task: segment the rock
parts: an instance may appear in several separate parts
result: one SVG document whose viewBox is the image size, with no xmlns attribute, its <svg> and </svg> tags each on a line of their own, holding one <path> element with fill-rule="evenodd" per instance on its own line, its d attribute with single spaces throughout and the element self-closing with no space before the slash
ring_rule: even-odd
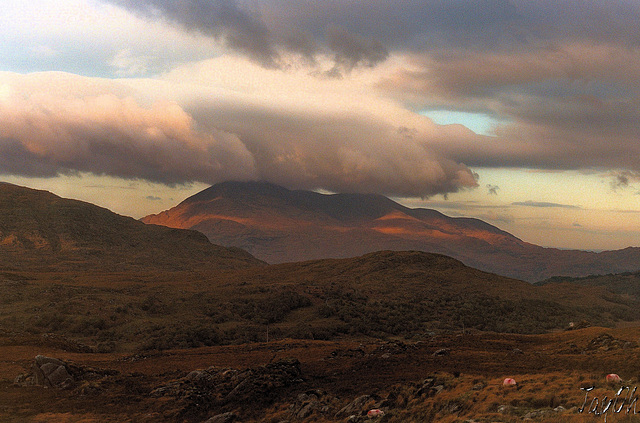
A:
<svg viewBox="0 0 640 423">
<path fill-rule="evenodd" d="M 235 413 L 231 412 L 227 412 L 227 413 L 220 414 L 212 417 L 205 421 L 204 423 L 230 423 L 236 420 L 237 416 Z"/>
<path fill-rule="evenodd" d="M 51 385 L 54 387 L 62 389 L 68 388 L 73 386 L 74 381 L 64 365 L 56 366 L 52 364 L 49 364 L 47 369 L 44 368 L 45 366 L 42 367 L 43 372 Z"/>
<path fill-rule="evenodd" d="M 586 347 L 586 351 L 592 351 L 601 350 L 606 351 L 618 349 L 626 349 L 635 348 L 639 345 L 635 342 L 618 339 L 607 333 L 604 333 L 592 339 Z"/>
<path fill-rule="evenodd" d="M 68 364 L 58 359 L 39 355 L 36 356 L 30 373 L 19 375 L 15 378 L 14 383 L 19 386 L 40 386 L 59 389 L 66 389 L 73 388 L 76 382 L 71 374 L 70 375 Z"/>
<path fill-rule="evenodd" d="M 81 366 L 55 358 L 39 355 L 35 357 L 30 373 L 19 375 L 15 378 L 14 383 L 19 386 L 40 386 L 50 388 L 63 389 L 82 388 L 80 394 L 84 393 L 88 381 L 98 381 L 107 377 L 119 374 L 119 372 L 112 370 L 105 370 Z M 98 387 L 97 382 L 92 386 Z M 88 389 L 92 392 L 96 389 Z"/>
<path fill-rule="evenodd" d="M 370 395 L 363 395 L 358 397 L 349 404 L 336 413 L 335 417 L 339 418 L 339 417 L 343 416 L 356 415 L 358 416 L 363 414 L 366 409 L 369 408 L 368 405 L 371 405 L 374 401 Z"/>
<path fill-rule="evenodd" d="M 197 418 L 201 419 L 224 406 L 231 408 L 245 407 L 248 403 L 256 407 L 262 407 L 273 403 L 281 394 L 283 389 L 303 381 L 301 377 L 300 363 L 296 358 L 282 360 L 262 366 L 242 370 L 210 368 L 203 370 L 196 370 L 189 373 L 184 377 L 157 387 L 151 391 L 150 395 L 154 397 L 173 397 L 172 401 L 179 410 L 179 418 L 191 421 Z"/>
<path fill-rule="evenodd" d="M 330 412 L 330 407 L 327 403 L 327 399 L 323 391 L 317 390 L 313 390 L 299 395 L 298 396 L 295 403 L 290 406 L 290 411 L 293 416 L 298 419 L 306 419 L 316 412 L 323 414 Z"/>
<path fill-rule="evenodd" d="M 27 386 L 31 386 L 35 385 L 35 381 L 33 375 L 25 374 L 19 374 L 14 380 L 14 385 L 26 387 Z"/>
<path fill-rule="evenodd" d="M 295 415 L 296 417 L 300 419 L 304 419 L 308 417 L 312 414 L 314 410 L 318 408 L 318 403 L 319 402 L 315 401 L 313 402 L 309 402 L 302 406 L 302 408 Z"/>
<path fill-rule="evenodd" d="M 335 358 L 350 357 L 348 358 L 357 357 L 361 357 L 365 356 L 365 352 L 364 347 L 360 347 L 353 349 L 339 349 L 335 350 L 330 354 L 329 358 Z"/>
<path fill-rule="evenodd" d="M 423 381 L 421 386 L 416 393 L 416 396 L 419 397 L 425 395 L 428 397 L 434 396 L 444 389 L 444 385 L 442 381 L 437 380 L 434 378 L 428 378 Z"/>
<path fill-rule="evenodd" d="M 497 408 L 497 412 L 501 414 L 512 414 L 514 410 L 515 409 L 511 406 L 507 405 L 501 405 Z"/>
<path fill-rule="evenodd" d="M 476 383 L 472 388 L 472 390 L 477 391 L 484 389 L 486 385 L 484 383 L 480 382 L 478 383 Z"/>
<path fill-rule="evenodd" d="M 450 349 L 446 348 L 436 350 L 433 354 L 433 356 L 446 356 L 450 354 Z"/>
<path fill-rule="evenodd" d="M 202 371 L 201 371 L 196 370 L 191 372 L 184 378 L 198 383 L 206 382 L 208 382 L 212 379 L 209 373 Z"/>
</svg>

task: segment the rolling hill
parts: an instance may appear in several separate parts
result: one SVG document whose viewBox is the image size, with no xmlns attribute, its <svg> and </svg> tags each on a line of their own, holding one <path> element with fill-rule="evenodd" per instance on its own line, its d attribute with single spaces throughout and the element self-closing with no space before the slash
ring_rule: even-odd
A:
<svg viewBox="0 0 640 423">
<path fill-rule="evenodd" d="M 31 189 L 0 182 L 0 267 L 7 269 L 50 269 L 54 270 L 75 269 L 107 270 L 111 271 L 164 269 L 169 270 L 178 270 L 194 268 L 236 268 L 264 264 L 245 251 L 213 245 L 200 232 L 144 224 L 132 218 L 118 215 L 106 209 L 84 202 L 62 198 L 48 192 Z"/>
<path fill-rule="evenodd" d="M 640 300 L 640 272 L 627 272 L 618 274 L 594 275 L 576 278 L 568 277 L 555 277 L 535 283 L 538 285 L 543 286 L 548 284 L 563 283 L 573 284 L 581 287 L 590 286 L 594 286 L 601 287 L 611 292 L 630 297 L 636 300 Z"/>
<path fill-rule="evenodd" d="M 245 249 L 258 258 L 271 263 L 291 262 L 324 258 L 346 258 L 381 250 L 414 250 L 444 254 L 460 260 L 469 266 L 522 280 L 535 281 L 558 275 L 573 276 L 640 270 L 640 248 L 629 248 L 617 251 L 593 252 L 545 248 L 525 242 L 512 235 L 478 219 L 449 217 L 437 211 L 423 208 L 411 209 L 380 195 L 352 194 L 323 194 L 309 191 L 291 190 L 265 182 L 224 182 L 213 186 L 185 200 L 169 210 L 142 218 L 143 222 L 178 228 L 193 229 L 204 233 L 213 243 Z"/>
</svg>

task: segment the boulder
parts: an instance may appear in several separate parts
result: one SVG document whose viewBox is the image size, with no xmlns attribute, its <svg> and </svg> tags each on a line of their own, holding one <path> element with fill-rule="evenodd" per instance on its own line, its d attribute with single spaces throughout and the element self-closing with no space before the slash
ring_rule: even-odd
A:
<svg viewBox="0 0 640 423">
<path fill-rule="evenodd" d="M 74 387 L 76 382 L 70 373 L 68 364 L 61 360 L 54 358 L 39 355 L 36 356 L 30 373 L 23 374 L 16 377 L 14 384 L 21 386 L 40 386 L 59 389 L 69 389 Z"/>
<path fill-rule="evenodd" d="M 119 374 L 114 370 L 105 370 L 81 366 L 55 358 L 39 355 L 34 360 L 30 372 L 19 375 L 15 378 L 14 384 L 20 386 L 40 386 L 49 388 L 62 389 L 82 388 L 80 394 L 86 394 L 99 391 L 98 385 L 101 380 Z M 91 380 L 91 386 L 88 385 Z"/>
<path fill-rule="evenodd" d="M 331 409 L 330 403 L 333 399 L 332 397 L 328 397 L 322 390 L 311 390 L 298 395 L 295 403 L 290 406 L 290 412 L 293 417 L 300 420 L 307 420 L 313 413 L 327 414 Z"/>
<path fill-rule="evenodd" d="M 446 348 L 442 348 L 437 350 L 433 353 L 433 356 L 448 356 L 450 353 L 450 349 Z"/>
</svg>

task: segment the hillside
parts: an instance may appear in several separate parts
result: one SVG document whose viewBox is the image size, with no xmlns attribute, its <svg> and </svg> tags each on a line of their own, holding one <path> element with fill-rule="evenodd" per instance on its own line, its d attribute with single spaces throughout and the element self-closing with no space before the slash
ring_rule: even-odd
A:
<svg viewBox="0 0 640 423">
<path fill-rule="evenodd" d="M 473 269 L 452 258 L 431 253 L 382 251 L 348 259 L 331 259 L 255 267 L 223 272 L 185 272 L 164 278 L 151 271 L 145 279 L 139 274 L 99 275 L 66 272 L 63 279 L 51 273 L 0 272 L 0 287 L 3 293 L 4 313 L 0 313 L 0 331 L 12 332 L 18 329 L 33 334 L 54 334 L 103 350 L 138 350 L 183 348 L 292 338 L 331 340 L 372 338 L 381 339 L 421 339 L 445 331 L 477 330 L 519 333 L 537 333 L 569 327 L 569 323 L 586 321 L 594 325 L 611 326 L 621 321 L 640 320 L 640 302 L 613 294 L 597 287 L 587 287 L 577 290 L 570 283 L 539 286 Z"/>
<path fill-rule="evenodd" d="M 134 219 L 118 215 L 106 209 L 84 202 L 62 198 L 48 192 L 30 189 L 0 182 L 0 267 L 6 269 L 48 269 L 52 270 L 75 269 L 107 270 L 112 271 L 164 269 L 180 270 L 198 267 L 237 268 L 263 264 L 245 251 L 235 248 L 227 248 L 211 244 L 203 235 L 195 231 L 175 229 L 152 225 L 146 225 Z"/>
<path fill-rule="evenodd" d="M 167 211 L 145 217 L 141 221 L 176 228 L 194 229 L 204 233 L 213 243 L 245 249 L 257 257 L 270 263 L 281 263 L 326 258 L 346 258 L 381 250 L 415 250 L 444 254 L 463 261 L 466 265 L 490 272 L 528 281 L 536 281 L 558 275 L 573 276 L 640 270 L 640 247 L 600 253 L 543 248 L 523 241 L 504 231 L 478 219 L 449 217 L 434 210 L 405 207 L 381 195 L 349 194 L 324 194 L 308 191 L 293 191 L 273 184 L 258 182 L 225 182 L 213 186 L 189 198 Z"/>
<path fill-rule="evenodd" d="M 535 284 L 542 286 L 554 283 L 563 283 L 572 284 L 583 287 L 601 287 L 611 292 L 631 297 L 636 300 L 640 300 L 640 272 L 624 272 L 626 273 L 599 275 L 591 275 L 584 277 L 577 278 L 565 277 L 554 277 Z"/>
</svg>

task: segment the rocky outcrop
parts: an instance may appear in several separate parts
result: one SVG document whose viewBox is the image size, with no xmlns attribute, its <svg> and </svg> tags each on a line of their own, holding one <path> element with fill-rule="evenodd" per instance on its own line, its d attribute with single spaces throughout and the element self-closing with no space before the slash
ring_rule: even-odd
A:
<svg viewBox="0 0 640 423">
<path fill-rule="evenodd" d="M 211 367 L 205 370 L 196 370 L 191 372 L 184 377 L 152 391 L 151 395 L 157 397 L 172 397 L 182 405 L 181 417 L 189 418 L 202 417 L 215 410 L 222 412 L 224 408 L 232 409 L 250 404 L 254 406 L 262 406 L 270 404 L 278 398 L 282 390 L 297 383 L 302 382 L 302 374 L 300 368 L 300 362 L 295 358 L 281 360 L 259 367 L 242 370 L 228 368 L 222 369 L 215 367 Z"/>
<path fill-rule="evenodd" d="M 302 420 L 307 420 L 314 414 L 326 415 L 331 413 L 332 408 L 331 403 L 336 399 L 333 397 L 328 395 L 324 392 L 320 390 L 310 390 L 297 396 L 295 403 L 290 406 L 290 413 L 295 419 Z"/>
<path fill-rule="evenodd" d="M 635 348 L 639 345 L 633 341 L 627 341 L 616 338 L 606 332 L 592 339 L 586 347 L 586 351 L 591 352 L 600 350 L 605 351 L 620 349 L 628 349 Z"/>
<path fill-rule="evenodd" d="M 13 384 L 21 386 L 41 386 L 49 388 L 66 389 L 74 388 L 76 382 L 69 372 L 68 368 L 68 364 L 60 360 L 54 358 L 37 355 L 31 369 L 31 372 L 17 376 Z"/>
<path fill-rule="evenodd" d="M 14 379 L 14 384 L 20 386 L 41 386 L 46 388 L 65 389 L 71 389 L 86 385 L 85 382 L 98 380 L 107 376 L 112 376 L 118 374 L 118 371 L 97 369 L 89 367 L 78 366 L 72 363 L 55 358 L 40 355 L 36 356 L 29 372 L 19 375 Z"/>
</svg>

